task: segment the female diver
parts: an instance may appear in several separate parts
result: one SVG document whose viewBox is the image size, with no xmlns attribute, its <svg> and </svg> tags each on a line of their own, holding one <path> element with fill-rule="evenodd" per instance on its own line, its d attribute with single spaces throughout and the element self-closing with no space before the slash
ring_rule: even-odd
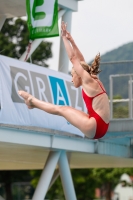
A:
<svg viewBox="0 0 133 200">
<path fill-rule="evenodd" d="M 66 29 L 67 26 L 66 23 L 62 22 L 61 27 L 62 33 L 62 37 L 66 51 L 71 62 L 73 66 L 71 72 L 73 85 L 77 88 L 82 86 L 82 96 L 87 107 L 88 113 L 85 113 L 69 106 L 61 106 L 52 104 L 47 102 L 41 101 L 37 99 L 28 93 L 24 91 L 18 91 L 19 95 L 25 100 L 25 102 L 29 109 L 36 108 L 40 109 L 48 113 L 56 115 L 62 116 L 73 125 L 79 129 L 84 133 L 86 137 L 93 139 L 98 139 L 104 136 L 108 129 L 110 116 L 109 103 L 108 97 L 106 93 L 105 89 L 102 83 L 98 78 L 97 75 L 100 71 L 99 69 L 100 59 L 100 54 L 96 55 L 91 67 L 86 63 L 83 56 L 76 45 L 71 35 Z"/>
</svg>

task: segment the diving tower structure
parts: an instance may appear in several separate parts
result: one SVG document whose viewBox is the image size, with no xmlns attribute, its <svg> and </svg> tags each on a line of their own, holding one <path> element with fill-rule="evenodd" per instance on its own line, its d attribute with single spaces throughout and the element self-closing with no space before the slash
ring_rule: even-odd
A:
<svg viewBox="0 0 133 200">
<path fill-rule="evenodd" d="M 109 129 L 105 136 L 99 140 L 89 139 L 85 137 L 81 132 L 66 121 L 63 117 L 50 115 L 38 109 L 28 110 L 22 99 L 16 92 L 20 89 L 30 91 L 39 99 L 54 103 L 58 102 L 59 104 L 73 106 L 84 111 L 85 111 L 85 107 L 82 101 L 80 88 L 75 89 L 70 81 L 71 77 L 65 73 L 57 72 L 31 64 L 3 56 L 0 56 L 0 100 L 1 104 L 0 117 L 0 170 L 15 170 L 42 169 L 42 174 L 32 200 L 42 200 L 44 199 L 49 188 L 60 174 L 65 195 L 66 200 L 76 199 L 76 196 L 70 171 L 70 169 L 93 168 L 99 168 L 132 167 L 133 163 L 133 120 L 131 117 L 128 119 L 111 119 Z"/>
<path fill-rule="evenodd" d="M 42 200 L 44 199 L 49 188 L 60 175 L 62 182 L 66 200 L 76 200 L 76 196 L 70 171 L 70 169 L 83 168 L 88 168 L 129 167 L 133 167 L 133 116 L 131 113 L 129 118 L 123 119 L 115 119 L 111 118 L 109 129 L 106 135 L 102 138 L 98 140 L 88 139 L 68 122 L 62 118 L 48 115 L 41 111 L 34 109 L 31 111 L 27 109 L 22 99 L 18 96 L 17 91 L 20 89 L 31 91 L 33 95 L 42 100 L 47 100 L 53 103 L 61 102 L 64 105 L 69 105 L 81 110 L 85 111 L 85 106 L 81 99 L 81 89 L 74 89 L 70 81 L 70 76 L 67 75 L 68 69 L 68 59 L 63 45 L 61 41 L 60 46 L 59 71 L 55 72 L 52 70 L 46 69 L 24 62 L 25 51 L 20 60 L 11 59 L 0 55 L 0 102 L 1 106 L 0 111 L 0 170 L 15 170 L 42 169 L 42 174 L 32 200 Z M 0 16 L 0 26 L 1 28 L 6 18 L 25 16 L 25 1 L 16 0 L 1 1 Z M 58 0 L 59 6 L 59 17 L 61 17 L 63 21 L 67 21 L 69 25 L 69 31 L 71 31 L 71 24 L 72 12 L 78 11 L 78 1 L 74 0 Z M 42 39 L 34 40 L 31 50 L 32 54 L 37 47 L 41 43 Z M 130 96 L 129 111 L 131 107 L 132 96 L 130 92 Z M 62 56 L 64 61 L 65 65 L 62 65 Z M 130 89 L 132 82 L 130 79 Z"/>
</svg>

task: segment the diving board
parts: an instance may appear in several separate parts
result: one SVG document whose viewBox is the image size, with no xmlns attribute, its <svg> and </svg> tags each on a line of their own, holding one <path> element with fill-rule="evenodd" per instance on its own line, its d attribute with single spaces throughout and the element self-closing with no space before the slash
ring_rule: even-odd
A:
<svg viewBox="0 0 133 200">
<path fill-rule="evenodd" d="M 51 151 L 65 150 L 69 156 L 69 164 L 71 168 L 80 168 L 103 167 L 132 167 L 133 161 L 132 156 L 133 158 L 133 129 L 132 120 L 117 120 L 117 126 L 121 127 L 121 123 L 125 129 L 118 130 L 115 125 L 113 121 L 111 121 L 109 129 L 107 133 L 102 139 L 98 140 L 91 140 L 87 138 L 83 138 L 77 135 L 66 132 L 62 132 L 55 130 L 46 129 L 38 127 L 33 127 L 17 126 L 6 124 L 0 124 L 0 152 L 3 152 L 0 158 L 0 169 L 42 169 L 49 153 Z"/>
<path fill-rule="evenodd" d="M 50 151 L 64 150 L 68 153 L 69 157 L 69 163 L 71 168 L 80 168 L 103 167 L 132 167 L 133 161 L 133 125 L 132 120 L 128 119 L 121 119 L 117 120 L 111 120 L 110 126 L 108 132 L 104 137 L 99 140 L 91 140 L 87 138 L 83 138 L 77 135 L 65 132 L 37 127 L 23 126 L 18 126 L 6 124 L 0 124 L 0 152 L 3 152 L 0 158 L 0 169 L 42 169 Z"/>
<path fill-rule="evenodd" d="M 39 169 L 43 169 L 42 174 L 34 195 L 33 200 L 40 199 L 38 200 L 43 200 L 46 194 L 48 189 L 53 183 L 60 174 L 61 177 L 65 196 L 67 200 L 76 199 L 76 197 L 74 189 L 70 172 L 70 168 L 93 168 L 97 167 L 101 168 L 120 167 L 132 167 L 133 163 L 133 125 L 132 120 L 128 119 L 126 120 L 117 120 L 117 124 L 111 121 L 109 130 L 105 137 L 99 140 L 92 140 L 85 138 L 79 136 L 74 134 L 36 127 L 32 127 L 18 126 L 6 124 L 0 124 L 0 152 L 2 152 L 0 155 L 0 170 L 10 170 Z"/>
</svg>

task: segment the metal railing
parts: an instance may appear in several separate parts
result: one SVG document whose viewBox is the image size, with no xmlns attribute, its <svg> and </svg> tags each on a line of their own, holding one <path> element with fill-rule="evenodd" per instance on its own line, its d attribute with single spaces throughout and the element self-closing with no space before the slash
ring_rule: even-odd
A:
<svg viewBox="0 0 133 200">
<path fill-rule="evenodd" d="M 133 116 L 133 112 L 132 107 L 133 109 L 132 103 L 133 99 L 132 90 L 133 79 L 132 81 L 133 75 L 133 74 L 117 74 L 115 75 L 111 75 L 109 76 L 110 84 L 110 118 L 113 119 L 113 103 L 116 102 L 128 102 L 129 118 L 131 118 L 132 120 Z M 129 98 L 127 99 L 120 99 L 114 100 L 113 97 L 113 78 L 116 77 L 129 77 L 128 85 L 129 85 L 127 89 L 128 90 L 128 94 Z"/>
<path fill-rule="evenodd" d="M 132 88 L 133 80 L 129 80 L 129 115 L 132 120 L 133 116 L 133 95 L 132 90 L 133 86 Z"/>
<path fill-rule="evenodd" d="M 100 80 L 102 81 L 104 85 L 106 90 L 109 97 L 110 105 L 110 117 L 111 119 L 122 118 L 126 118 L 133 119 L 133 60 L 126 60 L 128 61 L 106 62 L 101 62 L 100 65 L 100 69 L 103 71 L 99 75 Z"/>
</svg>

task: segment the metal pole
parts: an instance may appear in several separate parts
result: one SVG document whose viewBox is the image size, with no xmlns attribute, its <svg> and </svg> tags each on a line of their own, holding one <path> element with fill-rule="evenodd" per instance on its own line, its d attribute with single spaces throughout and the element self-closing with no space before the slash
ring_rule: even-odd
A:
<svg viewBox="0 0 133 200">
<path fill-rule="evenodd" d="M 132 111 L 133 107 L 132 102 L 133 97 L 132 92 L 132 86 L 133 82 L 132 77 L 130 77 L 129 84 L 129 116 L 132 120 L 133 116 L 133 109 Z"/>
<path fill-rule="evenodd" d="M 65 73 L 68 73 L 69 67 L 69 61 L 68 56 L 65 49 L 64 44 L 61 38 L 60 43 L 60 47 L 59 60 L 59 64 L 58 71 Z M 71 23 L 72 15 L 72 11 L 68 11 L 63 15 L 62 20 L 62 21 L 67 22 L 67 29 L 70 33 L 71 31 Z"/>
<path fill-rule="evenodd" d="M 130 107 L 130 84 L 131 76 L 129 76 L 128 87 L 128 96 L 129 100 L 128 103 L 128 107 L 129 119 L 131 114 Z"/>
<path fill-rule="evenodd" d="M 131 82 L 131 120 L 133 117 L 133 112 L 132 107 L 133 109 L 132 102 L 132 85 L 133 81 L 129 81 Z"/>
<path fill-rule="evenodd" d="M 37 48 L 44 39 L 45 38 L 40 38 L 42 39 L 37 39 L 32 42 L 31 46 L 31 50 L 30 51 L 27 60 Z M 19 60 L 24 61 L 25 61 L 25 58 L 27 54 L 27 51 L 25 51 L 22 56 L 21 56 Z M 58 18 L 60 19 L 65 12 L 65 10 L 60 10 L 58 14 Z"/>
<path fill-rule="evenodd" d="M 132 84 L 131 80 L 128 82 L 129 86 L 129 117 L 131 120 L 132 116 L 132 109 L 131 111 L 132 105 L 132 86 L 131 88 Z"/>
<path fill-rule="evenodd" d="M 128 93 L 129 99 L 128 106 L 129 114 L 129 118 L 131 118 L 131 114 L 130 105 L 130 81 L 128 81 Z"/>
<path fill-rule="evenodd" d="M 113 119 L 113 80 L 111 75 L 109 76 L 110 82 L 110 118 Z"/>
<path fill-rule="evenodd" d="M 76 197 L 75 190 L 74 188 L 72 179 L 70 170 L 68 162 L 67 156 L 65 151 L 62 151 L 58 164 L 59 164 L 59 169 L 62 182 L 65 195 L 66 200 L 74 200 L 78 199 Z"/>
<path fill-rule="evenodd" d="M 44 200 L 47 191 L 51 180 L 55 169 L 60 156 L 61 151 L 57 151 L 55 152 L 50 152 L 49 156 L 48 157 L 44 168 L 39 181 L 37 187 L 33 196 L 32 200 Z"/>
<path fill-rule="evenodd" d="M 131 118 L 133 118 L 133 109 L 132 111 L 133 107 L 133 105 L 132 102 L 133 104 L 132 98 L 133 100 L 133 96 L 132 93 L 133 95 L 132 88 L 132 82 L 133 84 L 132 76 L 130 76 L 131 86 Z"/>
</svg>

